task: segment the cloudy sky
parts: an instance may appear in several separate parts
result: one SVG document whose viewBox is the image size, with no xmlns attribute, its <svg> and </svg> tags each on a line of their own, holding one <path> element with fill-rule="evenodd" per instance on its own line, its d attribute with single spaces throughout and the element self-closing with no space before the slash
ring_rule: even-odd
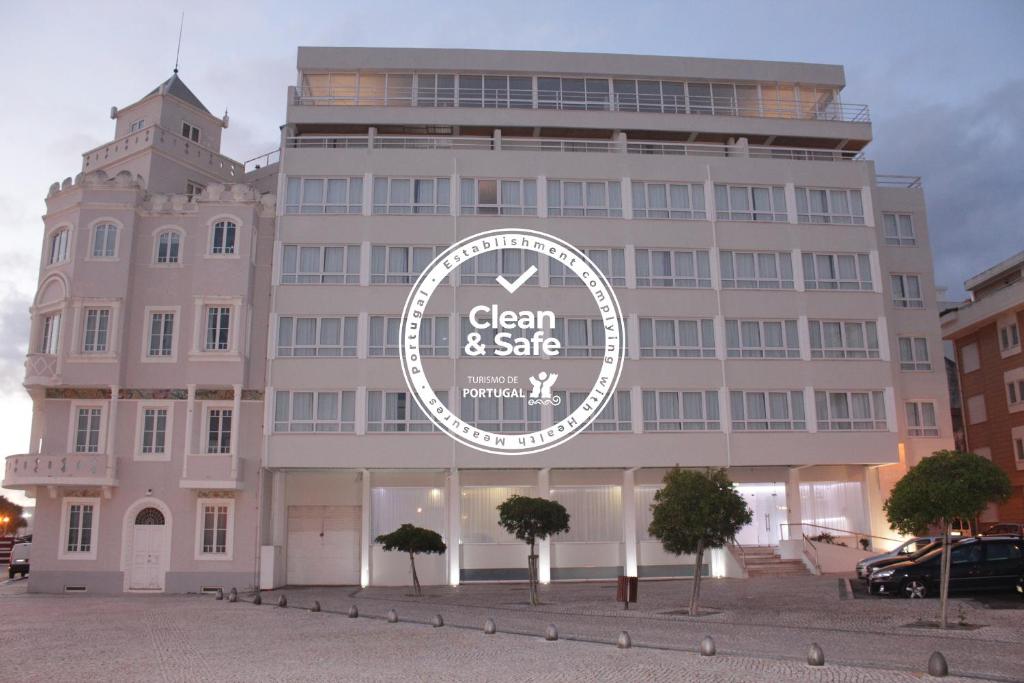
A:
<svg viewBox="0 0 1024 683">
<path fill-rule="evenodd" d="M 171 74 L 181 10 L 186 13 L 180 75 L 212 111 L 230 110 L 232 124 L 225 134 L 224 153 L 242 161 L 274 148 L 284 113 L 286 86 L 294 82 L 296 45 L 447 47 L 584 51 L 820 62 L 846 66 L 845 102 L 870 104 L 876 141 L 868 148 L 881 173 L 923 175 L 939 285 L 960 298 L 964 279 L 1024 247 L 1024 40 L 1024 3 L 1018 0 L 928 1 L 810 1 L 604 2 L 519 1 L 510 6 L 483 2 L 259 2 L 185 2 L 0 2 L 0 63 L 4 63 L 0 125 L 8 152 L 0 178 L 0 362 L 0 455 L 27 451 L 30 405 L 20 386 L 28 328 L 28 307 L 37 279 L 45 192 L 51 183 L 80 171 L 81 153 L 112 138 L 109 106 L 130 104 Z"/>
</svg>

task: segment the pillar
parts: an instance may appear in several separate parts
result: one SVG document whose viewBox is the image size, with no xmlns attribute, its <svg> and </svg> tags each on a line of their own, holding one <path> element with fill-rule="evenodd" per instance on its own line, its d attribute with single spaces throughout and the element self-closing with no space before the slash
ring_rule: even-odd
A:
<svg viewBox="0 0 1024 683">
<path fill-rule="evenodd" d="M 447 545 L 448 571 L 449 584 L 453 587 L 457 587 L 460 583 L 461 573 L 460 569 L 461 551 L 461 491 L 460 474 L 458 469 L 452 468 L 448 475 L 448 541 Z"/>
<path fill-rule="evenodd" d="M 538 581 L 542 584 L 548 584 L 551 580 L 551 563 L 550 538 L 538 542 L 539 547 L 538 552 Z M 538 471 L 538 497 L 543 498 L 550 498 L 550 468 L 543 468 Z"/>
<path fill-rule="evenodd" d="M 623 470 L 622 496 L 623 518 L 624 575 L 632 577 L 638 576 L 637 530 L 635 488 L 635 468 Z"/>
<path fill-rule="evenodd" d="M 372 549 L 371 542 L 371 476 L 369 470 L 364 469 L 361 473 L 362 502 L 361 511 L 362 515 L 360 541 L 360 586 L 365 587 L 370 585 L 371 573 L 371 566 L 370 562 Z"/>
</svg>

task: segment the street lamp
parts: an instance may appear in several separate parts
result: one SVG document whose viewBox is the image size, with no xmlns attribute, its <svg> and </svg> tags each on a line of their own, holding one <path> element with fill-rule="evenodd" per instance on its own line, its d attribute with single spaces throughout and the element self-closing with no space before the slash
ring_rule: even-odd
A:
<svg viewBox="0 0 1024 683">
<path fill-rule="evenodd" d="M 5 515 L 5 516 L 0 517 L 0 521 L 3 525 L 3 535 L 7 535 L 7 526 L 10 521 L 10 517 Z"/>
</svg>

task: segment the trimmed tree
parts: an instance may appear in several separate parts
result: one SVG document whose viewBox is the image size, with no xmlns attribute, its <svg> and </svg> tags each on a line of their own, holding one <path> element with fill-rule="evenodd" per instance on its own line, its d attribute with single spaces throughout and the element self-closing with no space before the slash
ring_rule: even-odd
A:
<svg viewBox="0 0 1024 683">
<path fill-rule="evenodd" d="M 407 523 L 401 525 L 398 529 L 388 534 L 380 535 L 374 540 L 381 545 L 385 551 L 396 551 L 408 553 L 411 567 L 414 593 L 417 597 L 422 596 L 421 587 L 415 565 L 415 554 L 444 554 L 447 548 L 441 536 L 437 532 Z"/>
<path fill-rule="evenodd" d="M 18 530 L 27 526 L 27 522 L 24 517 L 24 509 L 19 505 L 12 502 L 4 496 L 0 496 L 0 520 L 7 518 L 7 523 L 0 522 L 0 535 L 18 535 Z"/>
<path fill-rule="evenodd" d="M 556 501 L 547 499 L 513 495 L 497 507 L 499 514 L 499 524 L 509 533 L 529 545 L 528 566 L 528 576 L 531 605 L 539 605 L 537 585 L 538 576 L 537 565 L 536 542 L 557 534 L 569 531 L 570 516 L 565 507 Z"/>
<path fill-rule="evenodd" d="M 708 548 L 720 548 L 732 540 L 741 528 L 752 521 L 752 515 L 744 500 L 734 488 L 724 469 L 710 469 L 705 471 L 683 470 L 677 467 L 668 472 L 663 479 L 663 487 L 656 492 L 651 506 L 652 520 L 648 529 L 651 536 L 660 540 L 665 550 L 678 556 L 684 553 L 695 555 L 694 578 L 688 613 L 698 615 L 703 555 Z"/>
<path fill-rule="evenodd" d="M 1011 494 L 1011 484 L 1007 475 L 989 460 L 972 453 L 942 450 L 924 459 L 912 468 L 895 484 L 884 507 L 888 520 L 894 529 L 904 534 L 917 534 L 925 532 L 929 527 L 940 527 L 943 537 L 940 579 L 940 626 L 947 628 L 951 523 L 956 519 L 974 519 L 991 503 L 1005 501 Z"/>
</svg>

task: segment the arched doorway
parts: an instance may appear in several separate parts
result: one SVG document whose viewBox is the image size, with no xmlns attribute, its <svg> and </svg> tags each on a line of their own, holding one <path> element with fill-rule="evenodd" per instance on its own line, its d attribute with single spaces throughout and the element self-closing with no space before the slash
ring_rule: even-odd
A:
<svg viewBox="0 0 1024 683">
<path fill-rule="evenodd" d="M 169 560 L 169 529 L 163 512 L 153 505 L 141 509 L 135 514 L 130 525 L 130 534 L 131 544 L 127 558 L 128 590 L 163 590 L 166 567 Z"/>
</svg>

